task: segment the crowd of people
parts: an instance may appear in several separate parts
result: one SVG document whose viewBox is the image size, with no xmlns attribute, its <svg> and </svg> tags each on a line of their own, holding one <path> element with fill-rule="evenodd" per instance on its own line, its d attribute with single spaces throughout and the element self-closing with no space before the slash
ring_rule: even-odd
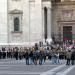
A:
<svg viewBox="0 0 75 75">
<path fill-rule="evenodd" d="M 7 47 L 9 48 L 5 47 L 1 47 L 0 50 L 0 59 L 9 59 L 9 58 L 13 59 L 13 58 L 17 60 L 20 60 L 25 59 L 26 63 L 26 65 L 34 65 L 32 64 L 36 65 L 39 64 L 40 65 L 45 64 L 46 60 L 51 61 L 53 65 L 54 64 L 59 64 L 60 62 L 61 57 L 62 59 L 61 53 L 64 52 L 64 58 L 62 58 L 68 60 L 66 61 L 66 65 L 70 65 L 70 64 L 74 65 L 75 63 L 75 48 L 70 48 L 72 49 L 68 48 L 70 49 L 66 48 L 63 48 L 58 45 L 56 46 L 58 47 L 54 47 L 57 45 L 53 46 L 40 46 L 36 45 L 33 47 Z"/>
<path fill-rule="evenodd" d="M 6 47 L 2 47 L 0 50 L 0 59 L 6 59 L 11 58 L 11 59 L 15 58 L 17 60 L 21 60 L 25 58 L 26 62 L 27 65 L 32 64 L 38 65 L 37 64 L 37 62 L 40 62 L 38 64 L 42 65 L 43 64 L 45 63 L 46 59 L 47 59 L 51 60 L 51 56 L 52 58 L 52 63 L 55 64 L 57 60 L 55 59 L 59 57 L 58 53 L 54 53 L 53 51 L 49 51 L 49 47 L 47 48 L 41 47 L 37 48 L 39 47 L 25 48 L 27 47 L 23 48 L 22 47 L 20 48 L 16 47 L 10 48 L 7 49 Z"/>
</svg>

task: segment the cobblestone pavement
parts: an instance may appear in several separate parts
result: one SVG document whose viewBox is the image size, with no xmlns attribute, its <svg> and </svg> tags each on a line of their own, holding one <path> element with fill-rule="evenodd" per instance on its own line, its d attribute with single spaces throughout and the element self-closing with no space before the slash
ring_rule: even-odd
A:
<svg viewBox="0 0 75 75">
<path fill-rule="evenodd" d="M 60 64 L 55 65 L 51 64 L 51 61 L 46 61 L 46 63 L 42 65 L 27 65 L 25 64 L 25 60 L 21 60 L 9 59 L 5 59 L 3 60 L 4 59 L 0 60 L 0 75 L 75 75 L 74 72 L 75 74 L 75 66 L 66 66 L 65 63 L 66 61 L 65 60 L 61 60 L 60 63 Z"/>
</svg>

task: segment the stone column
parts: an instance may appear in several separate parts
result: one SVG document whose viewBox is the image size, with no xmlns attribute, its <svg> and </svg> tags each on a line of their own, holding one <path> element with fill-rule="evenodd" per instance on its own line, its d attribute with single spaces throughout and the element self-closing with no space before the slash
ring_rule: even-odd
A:
<svg viewBox="0 0 75 75">
<path fill-rule="evenodd" d="M 44 6 L 42 9 L 42 40 L 43 44 L 47 44 L 44 42 L 46 41 L 45 38 L 45 15 Z"/>
<path fill-rule="evenodd" d="M 47 39 L 50 40 L 51 40 L 51 8 L 49 6 L 47 9 Z"/>
<path fill-rule="evenodd" d="M 44 21 L 44 8 L 42 8 L 42 38 L 44 41 L 44 26 L 45 28 L 44 24 L 45 26 Z"/>
</svg>

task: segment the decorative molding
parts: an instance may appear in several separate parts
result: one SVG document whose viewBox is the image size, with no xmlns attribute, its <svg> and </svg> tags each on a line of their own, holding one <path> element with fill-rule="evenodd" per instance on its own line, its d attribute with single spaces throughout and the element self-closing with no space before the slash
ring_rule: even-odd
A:
<svg viewBox="0 0 75 75">
<path fill-rule="evenodd" d="M 29 2 L 35 2 L 35 0 L 29 0 Z"/>
<path fill-rule="evenodd" d="M 10 10 L 9 14 L 23 14 L 23 11 L 17 9 L 15 9 L 11 11 Z"/>
<path fill-rule="evenodd" d="M 67 2 L 63 1 L 58 3 L 53 3 L 53 5 L 75 5 L 75 1 L 65 1 Z"/>
<path fill-rule="evenodd" d="M 23 33 L 22 31 L 12 31 L 11 33 L 15 35 L 19 34 L 17 35 L 19 35 Z"/>
<path fill-rule="evenodd" d="M 12 26 L 11 33 L 15 34 L 19 34 L 17 33 L 21 34 L 22 32 L 22 27 L 23 23 L 22 25 L 23 14 L 22 16 L 23 12 L 19 10 L 14 9 L 16 10 L 12 10 L 10 13 L 11 20 L 10 18 L 11 22 L 10 26 L 12 23 Z M 14 29 L 14 18 L 17 17 L 18 17 L 20 21 L 20 30 L 15 32 Z"/>
<path fill-rule="evenodd" d="M 11 0 L 14 1 L 22 1 L 20 0 Z"/>
<path fill-rule="evenodd" d="M 75 25 L 75 20 L 66 21 L 64 20 L 65 21 L 60 20 L 62 21 L 58 20 L 57 22 L 62 25 Z"/>
<path fill-rule="evenodd" d="M 64 21 L 60 20 L 56 21 L 59 22 L 74 22 L 75 24 L 75 20 L 71 20 L 67 21 L 63 20 Z"/>
<path fill-rule="evenodd" d="M 73 10 L 62 10 L 61 19 L 64 20 L 72 20 L 73 12 Z"/>
<path fill-rule="evenodd" d="M 44 2 L 50 1 L 52 0 L 41 0 Z"/>
<path fill-rule="evenodd" d="M 35 7 L 35 0 L 29 0 L 29 3 L 30 7 Z"/>
</svg>

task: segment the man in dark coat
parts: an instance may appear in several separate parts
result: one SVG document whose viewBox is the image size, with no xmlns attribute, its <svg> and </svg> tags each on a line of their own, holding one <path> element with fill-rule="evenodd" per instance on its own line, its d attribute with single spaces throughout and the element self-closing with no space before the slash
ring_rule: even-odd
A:
<svg viewBox="0 0 75 75">
<path fill-rule="evenodd" d="M 17 61 L 18 59 L 18 51 L 16 49 L 15 55 Z"/>
<path fill-rule="evenodd" d="M 33 51 L 30 51 L 29 56 L 30 60 L 30 64 L 33 64 Z"/>
<path fill-rule="evenodd" d="M 2 56 L 2 54 L 1 49 L 0 51 L 0 60 Z"/>
<path fill-rule="evenodd" d="M 71 56 L 71 62 L 72 60 L 71 64 L 74 65 L 75 63 L 75 50 L 73 50 Z"/>
<path fill-rule="evenodd" d="M 18 52 L 19 48 L 17 47 L 15 47 L 16 50 L 15 55 L 17 61 L 18 59 Z"/>
<path fill-rule="evenodd" d="M 26 65 L 29 65 L 29 53 L 30 52 L 26 51 L 25 56 L 26 61 Z"/>
</svg>

